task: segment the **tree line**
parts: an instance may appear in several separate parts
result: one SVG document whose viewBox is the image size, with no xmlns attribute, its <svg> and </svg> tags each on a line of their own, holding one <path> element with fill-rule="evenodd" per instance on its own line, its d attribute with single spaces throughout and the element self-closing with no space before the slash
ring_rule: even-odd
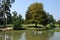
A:
<svg viewBox="0 0 60 40">
<path fill-rule="evenodd" d="M 26 12 L 25 19 L 22 18 L 21 14 L 17 15 L 18 13 L 16 11 L 12 12 L 12 13 L 11 15 L 10 9 L 12 5 L 13 2 L 14 4 L 15 0 L 1 0 L 0 3 L 0 25 L 4 24 L 4 23 L 6 20 L 4 22 L 4 19 L 2 18 L 6 13 L 7 16 L 7 24 L 13 24 L 14 25 L 14 29 L 16 29 L 17 27 L 17 29 L 21 28 L 22 25 L 20 24 L 36 24 L 35 28 L 36 26 L 37 28 L 37 24 L 39 24 L 44 25 L 44 26 L 48 24 L 53 23 L 53 24 L 56 23 L 60 24 L 60 20 L 59 19 L 57 23 L 56 21 L 53 16 L 53 15 L 50 14 L 44 10 L 44 7 L 42 3 L 40 3 L 36 2 L 31 4 L 28 8 Z M 13 13 L 13 17 L 12 15 Z"/>
</svg>

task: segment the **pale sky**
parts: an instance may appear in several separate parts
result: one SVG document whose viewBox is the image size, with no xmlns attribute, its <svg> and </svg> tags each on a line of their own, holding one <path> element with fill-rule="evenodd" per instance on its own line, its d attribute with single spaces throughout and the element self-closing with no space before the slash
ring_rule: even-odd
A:
<svg viewBox="0 0 60 40">
<path fill-rule="evenodd" d="M 59 18 L 60 20 L 60 0 L 15 0 L 15 3 L 13 3 L 11 8 L 11 12 L 15 11 L 19 14 L 21 14 L 24 19 L 25 17 L 25 15 L 28 8 L 31 4 L 36 2 L 43 3 L 44 9 L 47 13 L 48 12 L 54 16 L 54 19 L 58 20 Z"/>
</svg>

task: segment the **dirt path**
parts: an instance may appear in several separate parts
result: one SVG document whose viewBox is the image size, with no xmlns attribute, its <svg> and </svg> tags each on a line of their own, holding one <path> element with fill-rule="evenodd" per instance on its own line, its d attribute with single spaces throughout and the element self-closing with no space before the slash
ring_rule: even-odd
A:
<svg viewBox="0 0 60 40">
<path fill-rule="evenodd" d="M 0 28 L 0 31 L 5 31 L 12 30 L 14 28 L 12 27 L 8 27 L 6 28 Z"/>
</svg>

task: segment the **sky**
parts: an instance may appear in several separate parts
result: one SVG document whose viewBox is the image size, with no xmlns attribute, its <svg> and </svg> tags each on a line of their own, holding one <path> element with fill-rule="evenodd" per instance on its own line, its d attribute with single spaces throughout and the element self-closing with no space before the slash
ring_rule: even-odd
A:
<svg viewBox="0 0 60 40">
<path fill-rule="evenodd" d="M 45 11 L 50 14 L 53 15 L 53 16 L 55 20 L 59 20 L 60 18 L 60 0 L 14 0 L 16 1 L 12 4 L 11 11 L 11 12 L 15 11 L 19 14 L 21 14 L 23 18 L 25 18 L 26 10 L 27 12 L 28 8 L 31 4 L 36 2 L 41 3 L 43 4 L 44 8 Z"/>
</svg>

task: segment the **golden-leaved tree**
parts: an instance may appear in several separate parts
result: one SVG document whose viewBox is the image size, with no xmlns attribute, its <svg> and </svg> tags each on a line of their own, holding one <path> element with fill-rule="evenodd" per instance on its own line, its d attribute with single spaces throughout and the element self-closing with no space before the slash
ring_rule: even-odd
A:
<svg viewBox="0 0 60 40">
<path fill-rule="evenodd" d="M 48 17 L 47 17 L 46 13 L 43 8 L 44 8 L 42 3 L 34 3 L 29 6 L 27 11 L 26 12 L 26 23 L 35 23 L 39 24 L 46 25 L 48 21 L 47 20 Z"/>
</svg>

